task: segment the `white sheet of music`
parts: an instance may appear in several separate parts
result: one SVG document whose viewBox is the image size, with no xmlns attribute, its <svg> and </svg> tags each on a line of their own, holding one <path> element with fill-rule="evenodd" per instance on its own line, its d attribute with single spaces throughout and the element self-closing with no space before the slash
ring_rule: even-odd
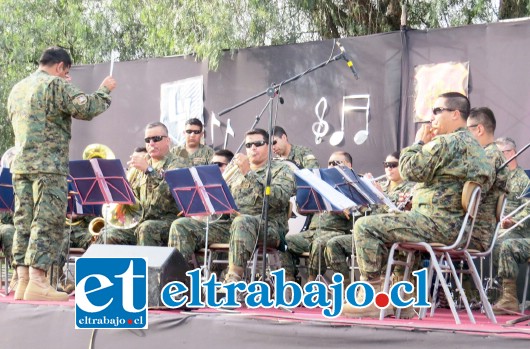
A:
<svg viewBox="0 0 530 349">
<path fill-rule="evenodd" d="M 295 172 L 300 178 L 306 182 L 313 188 L 326 200 L 333 203 L 333 205 L 341 210 L 346 210 L 354 208 L 357 206 L 354 202 L 338 191 L 334 189 L 331 185 L 319 178 L 312 172 L 308 169 L 304 169 L 300 170 L 296 170 Z"/>
<path fill-rule="evenodd" d="M 373 184 L 372 180 L 361 177 L 360 179 L 381 199 L 382 199 L 384 203 L 388 206 L 391 211 L 396 210 L 394 211 L 398 211 L 398 209 L 396 205 L 383 193 L 376 188 Z"/>
</svg>

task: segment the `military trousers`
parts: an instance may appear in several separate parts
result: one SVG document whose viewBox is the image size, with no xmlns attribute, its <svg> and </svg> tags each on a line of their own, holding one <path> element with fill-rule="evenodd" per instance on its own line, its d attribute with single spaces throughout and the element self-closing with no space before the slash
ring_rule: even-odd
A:
<svg viewBox="0 0 530 349">
<path fill-rule="evenodd" d="M 347 232 L 332 230 L 316 230 L 311 229 L 300 233 L 290 234 L 286 235 L 286 240 L 288 248 L 287 252 L 281 254 L 281 263 L 288 276 L 296 276 L 298 271 L 297 266 L 299 262 L 299 256 L 305 252 L 309 252 L 309 258 L 307 262 L 308 274 L 311 276 L 315 276 L 326 273 L 327 265 L 324 255 L 324 250 L 328 241 L 334 237 L 343 235 Z"/>
<path fill-rule="evenodd" d="M 255 216 L 243 214 L 234 219 L 230 228 L 229 255 L 229 266 L 234 266 L 242 268 L 246 268 L 248 262 L 252 254 L 258 245 L 262 245 L 264 231 L 263 222 L 260 216 Z M 284 234 L 285 227 L 282 227 L 277 220 L 271 219 L 268 223 L 267 247 L 277 248 L 283 237 L 279 234 Z"/>
<path fill-rule="evenodd" d="M 16 231 L 13 242 L 13 253 L 15 266 L 24 265 L 47 271 L 51 264 L 57 261 L 59 250 L 64 238 L 64 227 L 66 214 L 67 196 L 67 181 L 65 175 L 51 174 L 13 174 L 13 186 L 15 194 L 15 211 L 13 219 Z"/>
<path fill-rule="evenodd" d="M 186 261 L 191 265 L 192 257 L 194 253 L 205 247 L 206 239 L 206 222 L 197 220 L 192 218 L 185 217 L 175 220 L 171 225 L 168 242 L 168 247 L 175 247 L 182 254 Z M 208 245 L 212 243 L 228 243 L 230 238 L 230 230 L 231 220 L 226 219 L 224 220 L 219 220 L 208 224 Z"/>
<path fill-rule="evenodd" d="M 357 259 L 361 275 L 369 280 L 381 276 L 381 269 L 388 258 L 388 250 L 394 242 L 437 242 L 447 244 L 454 242 L 461 224 L 461 219 L 456 219 L 453 217 L 443 217 L 431 218 L 416 211 L 408 211 L 402 212 L 376 215 L 363 217 L 356 221 L 354 228 L 354 240 Z"/>
<path fill-rule="evenodd" d="M 519 264 L 525 264 L 530 257 L 530 239 L 509 239 L 502 242 L 499 255 L 499 277 L 506 279 L 517 279 L 519 268 Z"/>
<path fill-rule="evenodd" d="M 9 258 L 12 259 L 12 252 L 13 238 L 15 233 L 15 229 L 13 225 L 9 224 L 0 224 L 0 248 L 3 252 L 4 255 Z"/>
</svg>

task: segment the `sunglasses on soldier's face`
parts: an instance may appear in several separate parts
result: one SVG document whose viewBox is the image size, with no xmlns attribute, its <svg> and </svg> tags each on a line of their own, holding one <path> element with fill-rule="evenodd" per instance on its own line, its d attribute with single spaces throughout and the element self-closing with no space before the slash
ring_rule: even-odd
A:
<svg viewBox="0 0 530 349">
<path fill-rule="evenodd" d="M 398 166 L 398 162 L 385 162 L 383 163 L 384 167 L 385 168 L 397 168 Z"/>
</svg>

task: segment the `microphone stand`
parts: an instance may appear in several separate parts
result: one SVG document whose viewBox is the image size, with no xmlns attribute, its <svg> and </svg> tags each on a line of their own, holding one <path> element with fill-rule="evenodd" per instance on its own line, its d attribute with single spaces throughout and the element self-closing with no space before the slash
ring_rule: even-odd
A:
<svg viewBox="0 0 530 349">
<path fill-rule="evenodd" d="M 301 78 L 301 77 L 340 59 L 345 58 L 343 51 L 325 61 L 281 82 L 276 84 L 272 84 L 269 88 L 234 105 L 221 111 L 218 115 L 221 116 L 266 94 L 270 97 L 265 107 L 260 114 L 261 115 L 267 107 L 268 104 L 269 108 L 269 139 L 268 150 L 269 148 L 266 175 L 266 183 L 265 194 L 263 203 L 262 218 L 264 222 L 263 247 L 263 260 L 262 277 L 265 282 L 266 269 L 267 265 L 266 259 L 268 230 L 268 215 L 271 180 L 272 144 L 273 104 L 273 100 L 278 94 L 279 89 L 284 85 L 297 80 Z M 258 116 L 254 125 L 255 126 L 259 120 L 260 116 Z M 242 144 L 238 150 L 241 148 Z"/>
<path fill-rule="evenodd" d="M 497 171 L 497 173 L 499 172 L 507 166 L 512 160 L 516 158 L 528 148 L 530 147 L 530 143 L 526 145 L 513 156 L 509 159 L 504 162 L 499 168 Z"/>
</svg>

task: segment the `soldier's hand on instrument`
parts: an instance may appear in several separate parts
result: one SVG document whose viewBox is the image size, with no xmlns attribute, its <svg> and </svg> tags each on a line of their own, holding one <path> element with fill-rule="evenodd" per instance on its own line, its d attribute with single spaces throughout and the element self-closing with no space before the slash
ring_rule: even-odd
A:
<svg viewBox="0 0 530 349">
<path fill-rule="evenodd" d="M 246 175 L 250 170 L 250 165 L 248 157 L 245 155 L 240 153 L 235 155 L 235 163 L 238 167 L 240 172 L 244 175 Z"/>
<path fill-rule="evenodd" d="M 415 142 L 423 141 L 421 142 L 426 143 L 427 143 L 431 141 L 433 137 L 432 128 L 431 124 L 422 124 L 422 125 L 418 130 L 416 134 Z"/>
<path fill-rule="evenodd" d="M 102 81 L 101 86 L 107 87 L 111 92 L 116 86 L 116 82 L 115 80 L 112 76 L 108 76 Z"/>
<path fill-rule="evenodd" d="M 511 218 L 507 218 L 502 220 L 501 226 L 503 229 L 507 229 L 513 226 L 515 223 Z"/>
<path fill-rule="evenodd" d="M 149 166 L 148 162 L 144 155 L 140 153 L 132 153 L 134 154 L 130 156 L 130 160 L 126 163 L 129 167 L 133 167 L 137 169 L 142 172 L 145 172 Z"/>
</svg>

